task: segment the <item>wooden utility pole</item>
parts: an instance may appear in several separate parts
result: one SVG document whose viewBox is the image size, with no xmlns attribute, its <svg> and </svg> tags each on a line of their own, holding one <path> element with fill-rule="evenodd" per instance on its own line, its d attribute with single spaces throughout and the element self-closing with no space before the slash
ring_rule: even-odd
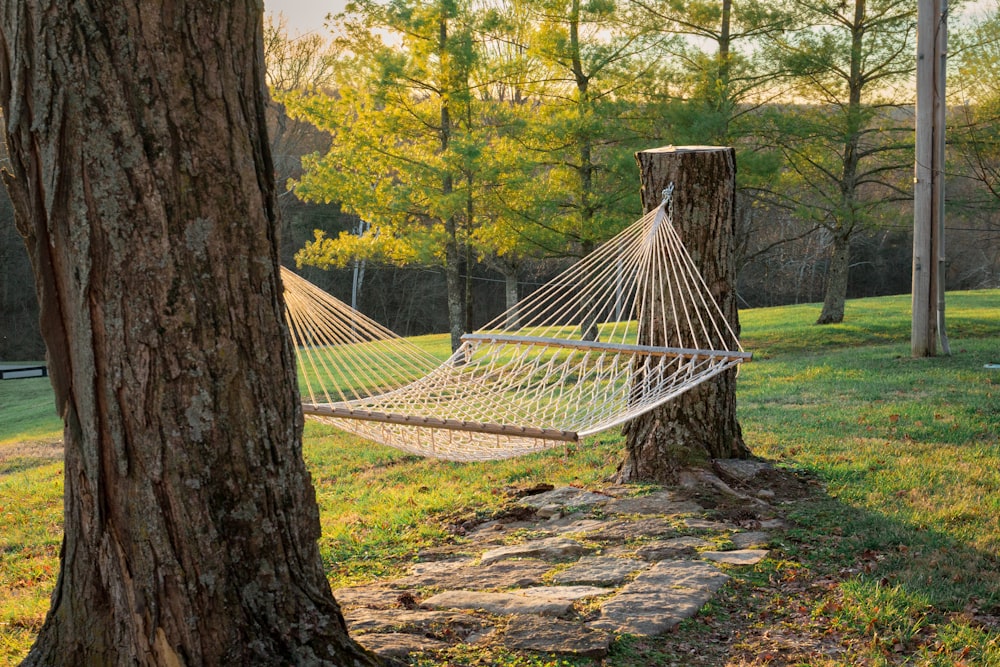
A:
<svg viewBox="0 0 1000 667">
<path fill-rule="evenodd" d="M 735 284 L 735 152 L 731 147 L 663 147 L 636 153 L 640 169 L 642 205 L 646 212 L 661 204 L 663 189 L 673 182 L 674 226 L 733 330 L 739 332 Z M 623 482 L 643 480 L 670 483 L 678 469 L 717 458 L 746 458 L 749 454 L 736 417 L 735 368 L 695 387 L 660 407 L 629 422 L 625 427 L 627 457 L 620 467 L 618 479 Z M 678 343 L 667 340 L 654 343 L 669 346 Z"/>
<path fill-rule="evenodd" d="M 943 353 L 950 354 L 945 328 L 944 179 L 945 115 L 946 111 L 945 84 L 947 29 L 947 0 L 922 0 L 918 6 L 917 56 L 916 135 L 915 158 L 911 352 L 916 357 L 936 355 L 936 339 L 940 336 Z"/>
</svg>

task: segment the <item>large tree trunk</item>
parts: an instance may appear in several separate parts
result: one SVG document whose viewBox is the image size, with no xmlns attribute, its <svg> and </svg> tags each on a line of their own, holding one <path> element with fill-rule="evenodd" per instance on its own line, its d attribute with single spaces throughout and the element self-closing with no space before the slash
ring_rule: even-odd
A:
<svg viewBox="0 0 1000 667">
<path fill-rule="evenodd" d="M 823 306 L 817 324 L 843 323 L 848 284 L 850 239 L 848 235 L 839 233 L 834 235 L 829 264 L 826 274 L 826 286 Z"/>
<path fill-rule="evenodd" d="M 301 418 L 292 346 L 283 325 L 273 173 L 265 126 L 261 10 L 259 2 L 167 2 L 0 2 L 0 84 L 13 172 L 8 182 L 34 267 L 57 409 L 65 420 L 65 534 L 52 606 L 25 665 L 179 665 L 376 664 L 376 659 L 349 640 L 341 613 L 330 592 L 317 547 L 319 524 L 313 489 L 301 455 Z"/>
<path fill-rule="evenodd" d="M 644 211 L 650 211 L 661 203 L 664 189 L 673 182 L 673 224 L 705 280 L 711 293 L 735 332 L 739 332 L 734 273 L 735 229 L 735 151 L 730 148 L 698 147 L 671 147 L 639 152 L 635 155 L 640 168 Z M 619 470 L 618 479 L 623 482 L 638 481 L 672 482 L 678 469 L 716 458 L 743 458 L 749 455 L 736 417 L 735 370 L 729 370 L 713 379 L 704 382 L 664 405 L 630 422 L 624 427 L 627 455 Z M 678 346 L 678 342 L 665 340 L 639 343 Z M 710 341 L 721 349 L 725 341 Z M 670 328 L 659 326 L 657 332 Z"/>
</svg>

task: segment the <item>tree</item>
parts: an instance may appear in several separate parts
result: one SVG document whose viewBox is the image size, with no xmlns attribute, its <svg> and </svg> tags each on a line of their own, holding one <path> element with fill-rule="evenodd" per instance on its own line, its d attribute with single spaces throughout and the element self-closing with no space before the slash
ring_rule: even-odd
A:
<svg viewBox="0 0 1000 667">
<path fill-rule="evenodd" d="M 691 256 L 697 259 L 698 268 L 715 301 L 735 333 L 739 332 L 735 287 L 735 151 L 730 148 L 698 147 L 679 147 L 644 151 L 635 154 L 641 170 L 643 207 L 648 211 L 659 206 L 665 186 L 674 185 L 673 223 Z M 730 369 L 700 384 L 662 406 L 627 423 L 623 429 L 626 439 L 627 456 L 617 472 L 620 482 L 640 481 L 673 482 L 679 467 L 716 458 L 746 458 L 750 452 L 743 440 L 741 428 L 736 417 L 736 369 Z M 678 346 L 678 341 L 668 340 L 639 341 L 644 344 Z M 670 331 L 672 327 L 662 324 L 650 328 L 655 331 Z M 719 340 L 711 342 L 722 350 L 725 341 L 718 332 Z"/>
<path fill-rule="evenodd" d="M 283 188 L 289 180 L 301 176 L 301 155 L 328 147 L 326 137 L 307 122 L 289 117 L 279 100 L 286 93 L 329 89 L 333 81 L 333 58 L 329 44 L 320 34 L 290 35 L 284 17 L 269 15 L 264 20 L 264 49 L 266 82 L 272 98 L 269 108 L 268 127 L 278 187 Z"/>
<path fill-rule="evenodd" d="M 403 1 L 384 6 L 370 0 L 352 3 L 339 19 L 341 33 L 336 94 L 286 97 L 289 108 L 331 134 L 335 141 L 327 155 L 316 155 L 305 161 L 306 171 L 296 186 L 297 195 L 309 201 L 337 202 L 371 224 L 368 232 L 358 240 L 345 233 L 335 240 L 319 237 L 299 254 L 297 261 L 322 267 L 336 266 L 360 256 L 406 263 L 436 264 L 445 268 L 452 347 L 457 349 L 464 329 L 462 267 L 471 224 L 468 204 L 477 146 L 466 122 L 470 102 L 469 71 L 476 56 L 465 3 L 446 0 L 430 3 Z M 384 44 L 377 31 L 389 31 L 400 39 L 400 44 Z"/>
<path fill-rule="evenodd" d="M 732 124 L 770 98 L 767 88 L 778 76 L 774 63 L 754 56 L 753 50 L 760 40 L 779 33 L 789 27 L 792 18 L 777 3 L 761 0 L 746 0 L 735 5 L 732 0 L 710 0 L 655 2 L 644 0 L 629 0 L 639 11 L 634 20 L 654 23 L 660 31 L 682 37 L 678 40 L 666 40 L 662 43 L 682 73 L 677 79 L 679 100 L 667 108 L 673 142 L 677 144 L 729 145 L 733 141 Z"/>
<path fill-rule="evenodd" d="M 772 142 L 781 149 L 788 167 L 785 188 L 796 202 L 799 215 L 828 234 L 831 246 L 823 308 L 817 324 L 842 322 L 847 291 L 851 240 L 857 233 L 875 224 L 880 207 L 889 199 L 911 197 L 903 182 L 910 166 L 905 155 L 912 147 L 912 125 L 899 119 L 899 107 L 913 96 L 896 88 L 912 74 L 915 5 L 907 0 L 794 0 L 790 4 L 798 16 L 801 27 L 773 37 L 769 53 L 785 67 L 800 102 L 771 110 Z"/>
<path fill-rule="evenodd" d="M 653 52 L 657 39 L 648 26 L 631 26 L 621 20 L 621 6 L 613 0 L 586 2 L 579 0 L 546 0 L 532 6 L 534 31 L 529 35 L 529 49 L 541 67 L 535 78 L 545 85 L 533 85 L 532 92 L 540 106 L 520 140 L 537 166 L 531 172 L 541 175 L 548 194 L 534 220 L 549 218 L 557 233 L 584 255 L 627 223 L 636 208 L 627 204 L 634 195 L 632 155 L 642 140 L 629 122 L 645 87 L 657 85 L 647 78 L 655 64 L 643 61 L 643 56 Z"/>
<path fill-rule="evenodd" d="M 955 54 L 952 58 L 957 70 L 951 82 L 961 103 L 954 105 L 955 112 L 950 121 L 954 124 L 949 130 L 949 142 L 955 156 L 954 169 L 960 172 L 974 184 L 976 195 L 964 198 L 963 204 L 973 209 L 994 209 L 1000 206 L 1000 146 L 995 139 L 1000 122 L 1000 8 L 993 11 L 959 34 L 955 44 Z"/>
<path fill-rule="evenodd" d="M 0 3 L 0 87 L 13 173 L 6 179 L 35 272 L 56 406 L 65 423 L 65 535 L 53 604 L 25 665 L 100 665 L 376 664 L 377 660 L 350 640 L 320 563 L 318 508 L 301 452 L 302 423 L 291 342 L 283 325 L 274 181 L 266 132 L 260 3 L 169 3 L 154 11 L 141 2 L 72 3 L 62 0 L 49 3 Z"/>
</svg>

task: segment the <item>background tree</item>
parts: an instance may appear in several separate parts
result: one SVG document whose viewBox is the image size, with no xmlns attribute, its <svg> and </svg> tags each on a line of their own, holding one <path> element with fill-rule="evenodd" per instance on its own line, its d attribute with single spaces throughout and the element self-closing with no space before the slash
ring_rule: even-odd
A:
<svg viewBox="0 0 1000 667">
<path fill-rule="evenodd" d="M 842 322 L 847 291 L 851 239 L 876 223 L 879 210 L 888 199 L 910 197 L 903 184 L 912 164 L 912 122 L 898 111 L 913 95 L 901 88 L 913 72 L 915 5 L 905 0 L 793 0 L 790 4 L 801 26 L 771 38 L 768 53 L 784 65 L 797 101 L 768 109 L 772 144 L 780 148 L 787 166 L 783 195 L 796 205 L 797 215 L 829 235 L 830 252 L 823 307 L 818 324 Z"/>
<path fill-rule="evenodd" d="M 786 91 L 779 63 L 759 55 L 761 43 L 794 25 L 793 16 L 782 3 L 769 0 L 669 2 L 630 1 L 630 20 L 651 23 L 674 39 L 663 39 L 660 46 L 664 53 L 663 80 L 672 84 L 654 93 L 647 110 L 648 134 L 658 144 L 734 146 L 737 152 L 736 227 L 735 259 L 737 270 L 765 255 L 764 265 L 769 266 L 776 249 L 795 238 L 796 233 L 775 235 L 774 221 L 782 213 L 767 194 L 774 188 L 782 163 L 776 150 L 762 141 L 756 124 L 761 109 L 783 98 Z M 747 280 L 748 296 L 767 292 Z"/>
<path fill-rule="evenodd" d="M 303 174 L 302 155 L 329 151 L 331 137 L 306 120 L 290 116 L 281 100 L 289 95 L 332 90 L 334 54 L 329 39 L 320 30 L 298 35 L 290 33 L 284 16 L 265 15 L 264 26 L 264 51 L 266 80 L 271 97 L 268 107 L 267 122 L 282 222 L 282 264 L 294 267 L 294 253 L 314 236 L 315 228 L 334 235 L 343 230 L 356 229 L 358 224 L 356 217 L 342 212 L 338 203 L 306 202 L 295 196 L 291 184 Z M 329 292 L 345 300 L 360 291 L 359 281 L 351 281 L 347 271 L 306 270 L 301 271 L 305 277 Z"/>
<path fill-rule="evenodd" d="M 266 82 L 272 97 L 269 107 L 268 126 L 279 192 L 286 192 L 285 187 L 289 179 L 296 178 L 301 174 L 301 156 L 306 153 L 326 149 L 328 144 L 309 122 L 289 117 L 279 100 L 287 93 L 309 91 L 329 91 L 334 81 L 333 55 L 329 42 L 321 34 L 313 32 L 302 35 L 289 34 L 284 16 L 267 15 L 264 20 L 264 47 Z"/>
<path fill-rule="evenodd" d="M 960 160 L 967 166 L 966 172 L 981 184 L 989 198 L 1000 200 L 1000 148 L 997 144 L 995 128 L 1000 121 L 1000 10 L 995 10 L 964 31 L 959 32 L 954 42 L 955 54 L 950 57 L 955 68 L 953 101 L 957 110 L 951 119 L 955 125 L 952 143 Z"/>
<path fill-rule="evenodd" d="M 644 58 L 653 54 L 657 36 L 648 26 L 633 26 L 622 20 L 620 4 L 614 1 L 548 0 L 531 5 L 533 30 L 527 45 L 539 64 L 532 93 L 539 105 L 520 140 L 533 162 L 532 172 L 548 193 L 537 201 L 542 206 L 529 214 L 531 220 L 547 219 L 563 239 L 561 245 L 566 248 L 568 240 L 577 253 L 585 254 L 637 215 L 640 207 L 635 199 L 633 152 L 641 147 L 642 141 L 634 126 L 636 104 L 644 87 L 657 85 L 649 74 L 656 60 Z"/>
<path fill-rule="evenodd" d="M 329 153 L 306 160 L 306 172 L 296 185 L 297 195 L 311 201 L 339 202 L 371 225 L 360 238 L 345 234 L 335 239 L 318 237 L 296 258 L 300 263 L 332 267 L 361 255 L 400 263 L 436 264 L 445 268 L 452 345 L 456 350 L 464 327 L 462 267 L 469 230 L 468 205 L 476 148 L 463 120 L 469 118 L 469 72 L 475 56 L 465 3 L 442 0 L 429 4 L 407 1 L 385 5 L 367 0 L 352 3 L 338 19 L 339 31 L 336 94 L 286 98 L 289 108 L 331 134 L 334 140 Z M 378 32 L 390 32 L 401 43 L 385 44 Z"/>
<path fill-rule="evenodd" d="M 779 73 L 773 62 L 756 56 L 755 51 L 761 40 L 779 33 L 792 25 L 791 16 L 777 3 L 761 0 L 748 0 L 734 4 L 732 0 L 715 1 L 711 0 L 655 2 L 631 0 L 633 21 L 652 22 L 659 31 L 679 37 L 661 43 L 677 73 L 674 78 L 675 88 L 669 96 L 665 114 L 675 144 L 731 145 L 742 135 L 738 130 L 734 133 L 733 123 L 779 95 L 782 90 L 774 85 Z"/>
<path fill-rule="evenodd" d="M 499 41 L 512 47 L 518 58 L 483 63 L 494 71 L 509 71 L 495 66 L 494 62 L 517 63 L 500 82 L 516 92 L 507 114 L 506 130 L 497 133 L 489 148 L 498 175 L 488 193 L 489 214 L 477 230 L 484 256 L 497 255 L 508 283 L 508 307 L 513 302 L 512 270 L 526 259 L 575 257 L 585 254 L 637 216 L 632 154 L 644 144 L 636 120 L 642 92 L 658 83 L 650 74 L 653 65 L 642 57 L 652 54 L 657 36 L 646 26 L 635 26 L 623 21 L 620 4 L 611 1 L 582 3 L 577 0 L 553 0 L 541 3 L 499 2 L 508 14 L 496 25 L 513 27 Z M 585 335 L 594 335 L 585 325 Z"/>
<path fill-rule="evenodd" d="M 0 2 L 0 87 L 13 173 L 6 180 L 35 271 L 56 407 L 65 420 L 65 535 L 53 604 L 25 665 L 130 664 L 375 664 L 376 660 L 351 641 L 319 560 L 319 513 L 301 451 L 301 417 L 292 346 L 283 325 L 274 181 L 266 132 L 260 3 L 176 3 L 153 13 L 141 2 L 53 3 Z"/>
</svg>

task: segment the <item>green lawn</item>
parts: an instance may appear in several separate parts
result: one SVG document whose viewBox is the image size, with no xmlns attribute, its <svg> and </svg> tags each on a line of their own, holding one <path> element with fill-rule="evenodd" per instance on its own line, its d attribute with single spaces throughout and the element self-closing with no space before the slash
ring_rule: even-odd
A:
<svg viewBox="0 0 1000 667">
<path fill-rule="evenodd" d="M 738 400 L 745 437 L 755 454 L 818 477 L 827 488 L 823 497 L 786 506 L 795 526 L 775 542 L 769 558 L 757 566 L 735 570 L 719 598 L 674 633 L 653 640 L 619 639 L 605 664 L 616 667 L 726 663 L 699 661 L 698 647 L 725 642 L 730 664 L 873 665 L 1000 665 L 1000 371 L 984 369 L 985 363 L 1000 362 L 1000 290 L 948 294 L 948 318 L 954 356 L 912 360 L 909 354 L 909 297 L 848 301 L 846 324 L 821 327 L 812 324 L 820 309 L 812 305 L 742 311 L 743 345 L 756 356 L 740 373 Z M 403 572 L 420 548 L 457 539 L 449 528 L 454 522 L 497 512 L 508 486 L 544 482 L 600 487 L 623 455 L 619 436 L 610 433 L 582 445 L 503 462 L 460 464 L 421 459 L 367 443 L 320 425 L 308 424 L 304 449 L 321 508 L 321 551 L 334 587 Z M 29 447 L 20 454 L 15 441 L 59 436 L 46 380 L 0 381 L 0 664 L 15 664 L 23 655 L 43 618 L 58 564 L 63 466 L 50 452 Z M 591 661 L 558 661 L 470 647 L 454 664 L 509 665 L 592 665 Z"/>
<path fill-rule="evenodd" d="M 0 445 L 10 442 L 25 440 L 56 438 L 61 437 L 62 423 L 57 414 L 52 398 L 52 387 L 48 377 L 42 378 L 24 378 L 17 380 L 0 380 Z"/>
</svg>

